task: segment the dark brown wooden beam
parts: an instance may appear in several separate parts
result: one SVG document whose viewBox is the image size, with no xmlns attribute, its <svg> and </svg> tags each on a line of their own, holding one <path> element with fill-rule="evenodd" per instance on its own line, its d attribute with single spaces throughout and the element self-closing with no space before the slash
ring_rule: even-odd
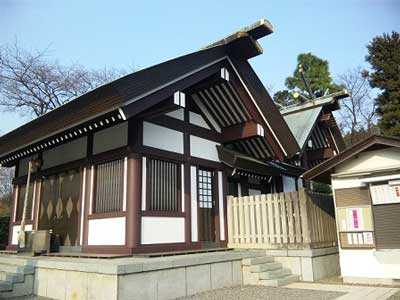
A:
<svg viewBox="0 0 400 300">
<path fill-rule="evenodd" d="M 324 149 L 307 150 L 307 157 L 308 161 L 317 160 L 325 160 L 330 158 L 334 156 L 333 149 L 331 148 L 322 148 Z"/>
<path fill-rule="evenodd" d="M 228 143 L 236 141 L 241 139 L 245 139 L 260 136 L 264 136 L 259 133 L 259 124 L 252 120 L 242 123 L 229 127 L 223 128 L 221 133 L 222 137 L 222 142 L 224 143 Z"/>
</svg>

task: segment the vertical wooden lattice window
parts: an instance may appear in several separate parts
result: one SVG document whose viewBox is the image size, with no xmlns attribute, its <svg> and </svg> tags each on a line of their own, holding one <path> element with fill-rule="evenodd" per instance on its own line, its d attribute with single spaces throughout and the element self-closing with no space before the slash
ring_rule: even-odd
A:
<svg viewBox="0 0 400 300">
<path fill-rule="evenodd" d="M 173 162 L 155 159 L 148 159 L 147 169 L 148 179 L 148 206 L 150 211 L 170 211 L 175 212 L 179 211 L 180 187 L 180 165 Z"/>
<path fill-rule="evenodd" d="M 102 213 L 113 212 L 122 210 L 123 186 L 123 165 L 122 160 L 115 160 L 107 163 L 99 164 L 96 169 L 96 179 L 95 202 L 95 213 Z"/>
</svg>

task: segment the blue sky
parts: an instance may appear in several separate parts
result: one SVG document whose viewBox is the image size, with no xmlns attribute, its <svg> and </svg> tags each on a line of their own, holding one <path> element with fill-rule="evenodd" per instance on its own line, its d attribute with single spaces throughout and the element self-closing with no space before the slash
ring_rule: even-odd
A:
<svg viewBox="0 0 400 300">
<path fill-rule="evenodd" d="M 329 61 L 333 78 L 351 68 L 359 66 L 368 67 L 364 60 L 366 53 L 366 45 L 374 36 L 394 30 L 400 31 L 400 0 L 379 0 L 291 1 L 287 0 L 237 1 L 213 1 L 209 0 L 195 1 L 128 1 L 70 0 L 66 1 L 42 0 L 0 0 L 0 44 L 12 43 L 17 39 L 19 44 L 30 50 L 49 48 L 51 57 L 63 64 L 80 64 L 90 68 L 101 68 L 105 66 L 111 66 L 119 68 L 143 68 L 180 55 L 197 50 L 201 47 L 259 19 L 264 18 L 272 22 L 275 33 L 260 40 L 264 50 L 264 54 L 250 61 L 265 85 L 275 91 L 283 88 L 285 78 L 292 73 L 296 65 L 296 58 L 299 53 L 310 52 Z M 29 120 L 27 116 L 11 113 L 0 112 L 0 132 L 5 133 Z"/>
</svg>

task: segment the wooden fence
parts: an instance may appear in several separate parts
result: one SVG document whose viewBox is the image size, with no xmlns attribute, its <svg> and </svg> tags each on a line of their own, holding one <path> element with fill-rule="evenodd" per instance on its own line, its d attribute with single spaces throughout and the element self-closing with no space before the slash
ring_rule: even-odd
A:
<svg viewBox="0 0 400 300">
<path fill-rule="evenodd" d="M 268 194 L 244 197 L 228 197 L 227 215 L 228 225 L 228 247 L 237 248 L 255 248 L 278 249 L 291 248 L 295 249 L 328 247 L 337 245 L 337 240 L 336 225 L 334 215 L 334 206 L 332 196 L 310 192 L 304 189 L 300 189 L 299 191 L 287 193 Z"/>
</svg>

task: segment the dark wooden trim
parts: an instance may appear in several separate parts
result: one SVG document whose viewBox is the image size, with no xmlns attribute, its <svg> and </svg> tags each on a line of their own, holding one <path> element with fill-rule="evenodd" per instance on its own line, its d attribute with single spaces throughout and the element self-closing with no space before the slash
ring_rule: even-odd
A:
<svg viewBox="0 0 400 300">
<path fill-rule="evenodd" d="M 87 147 L 86 156 L 87 158 L 91 158 L 93 154 L 93 134 L 94 136 L 93 132 L 91 132 L 87 134 Z"/>
<path fill-rule="evenodd" d="M 84 179 L 83 168 L 81 168 L 79 173 L 80 175 L 80 185 L 79 190 L 80 190 L 78 203 L 77 206 L 79 210 L 78 218 L 78 222 L 77 231 L 78 229 L 77 236 L 77 240 L 78 244 L 80 244 L 81 234 L 81 230 L 82 224 L 81 220 L 83 215 L 84 215 L 84 209 L 82 209 L 82 197 L 85 192 L 83 189 L 83 181 Z"/>
<path fill-rule="evenodd" d="M 129 150 L 127 146 L 124 146 L 119 148 L 97 154 L 87 159 L 87 163 L 91 165 L 96 165 L 104 163 L 115 160 L 121 159 L 129 154 Z"/>
<path fill-rule="evenodd" d="M 252 120 L 245 122 L 228 127 L 222 129 L 222 143 L 229 143 L 234 142 L 238 140 L 251 138 L 260 136 L 258 134 L 258 123 Z"/>
<path fill-rule="evenodd" d="M 82 245 L 80 246 L 87 246 L 88 242 L 88 233 L 89 219 L 88 219 L 90 212 L 90 204 L 91 198 L 90 200 L 91 186 L 91 176 L 92 168 L 88 166 L 87 168 L 86 166 L 86 176 L 85 191 L 83 191 L 85 194 L 84 216 L 83 225 L 83 234 Z"/>
<path fill-rule="evenodd" d="M 221 68 L 226 64 L 226 60 L 223 60 L 195 73 L 169 85 L 164 88 L 144 97 L 139 101 L 133 102 L 124 107 L 125 114 L 128 118 L 137 115 L 155 105 L 167 99 L 172 96 L 174 92 L 184 90 L 192 86 L 202 80 L 214 74 L 219 73 Z"/>
<path fill-rule="evenodd" d="M 97 219 L 113 218 L 122 217 L 126 217 L 126 212 L 124 211 L 117 211 L 115 212 L 99 213 L 95 213 L 88 216 L 88 220 Z M 92 203 L 92 207 L 93 209 L 93 205 Z"/>
<path fill-rule="evenodd" d="M 230 80 L 233 86 L 243 102 L 245 106 L 248 110 L 254 121 L 260 124 L 265 124 L 261 126 L 263 126 L 264 130 L 265 138 L 270 146 L 276 158 L 281 161 L 285 160 L 285 156 L 277 141 L 268 127 L 261 115 L 259 111 L 258 111 L 250 97 L 244 89 L 240 81 L 236 76 L 234 71 L 229 67 L 230 74 L 231 72 Z M 270 104 L 273 106 L 275 104 Z M 270 122 L 272 120 L 267 120 Z M 267 118 L 267 116 L 264 117 Z M 270 125 L 272 128 L 271 124 Z"/>
<path fill-rule="evenodd" d="M 197 242 L 195 243 L 173 243 L 155 244 L 141 245 L 137 248 L 131 250 L 133 254 L 148 253 L 155 253 L 168 252 L 177 251 L 192 250 L 201 249 L 201 243 Z"/>
<path fill-rule="evenodd" d="M 140 234 L 141 220 L 140 216 L 141 206 L 142 173 L 142 156 L 137 154 L 130 154 L 128 159 L 127 186 L 127 196 L 126 211 L 127 215 L 126 220 L 126 245 L 131 248 L 137 248 L 140 244 Z"/>
<path fill-rule="evenodd" d="M 349 148 L 341 152 L 337 155 L 327 160 L 321 164 L 307 171 L 303 175 L 304 180 L 310 180 L 317 179 L 324 182 L 330 182 L 330 175 L 334 167 L 346 160 L 363 151 L 365 151 L 369 148 L 373 146 L 386 147 L 400 147 L 400 139 L 392 137 L 386 137 L 378 135 L 373 135 L 366 138 Z"/>
<path fill-rule="evenodd" d="M 184 212 L 178 211 L 153 211 L 147 210 L 145 211 L 141 211 L 140 214 L 141 216 L 160 217 L 174 217 L 178 218 L 179 217 L 181 218 L 186 216 Z"/>
<path fill-rule="evenodd" d="M 325 160 L 330 158 L 334 156 L 334 154 L 332 148 L 324 148 L 322 149 L 318 149 L 306 150 L 308 160 L 312 161 L 315 160 Z"/>
<path fill-rule="evenodd" d="M 12 245 L 10 240 L 10 244 L 6 246 L 6 250 L 9 251 L 17 251 L 18 247 L 17 245 Z"/>
<path fill-rule="evenodd" d="M 88 253 L 109 254 L 132 254 L 132 249 L 124 245 L 113 245 L 107 246 L 109 245 L 99 245 L 93 246 L 84 245 L 86 246 L 82 246 L 82 252 L 84 253 Z"/>
</svg>

